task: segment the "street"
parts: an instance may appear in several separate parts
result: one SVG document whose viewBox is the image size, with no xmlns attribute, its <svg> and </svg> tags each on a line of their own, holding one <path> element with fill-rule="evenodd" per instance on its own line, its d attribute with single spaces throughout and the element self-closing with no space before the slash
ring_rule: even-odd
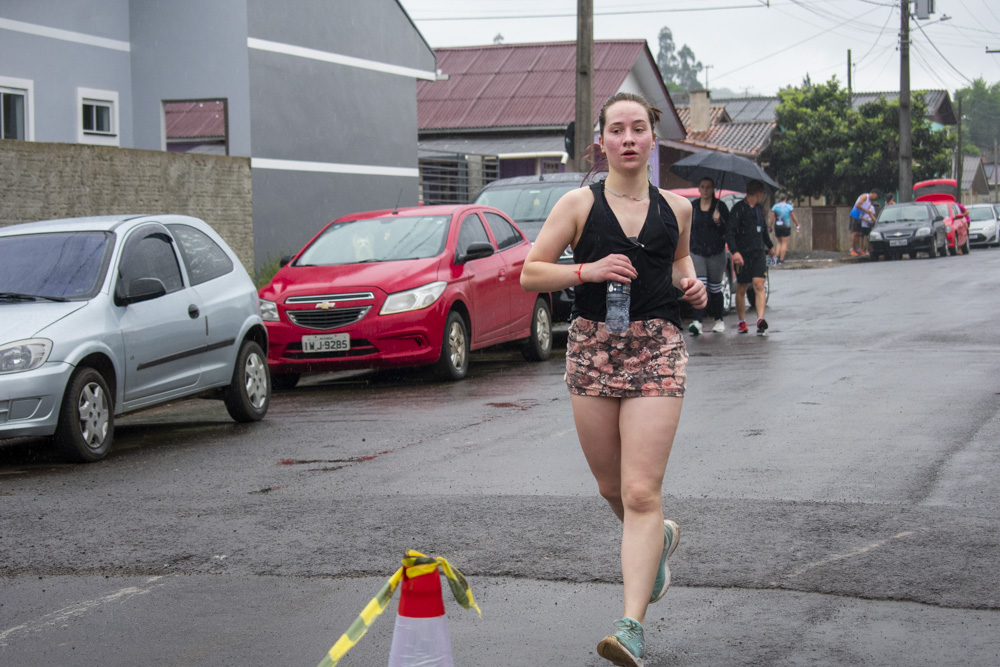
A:
<svg viewBox="0 0 1000 667">
<path fill-rule="evenodd" d="M 531 365 L 514 348 L 475 353 L 465 382 L 436 384 L 419 373 L 309 377 L 295 390 L 275 393 L 264 422 L 234 424 L 220 402 L 193 399 L 120 418 L 113 452 L 91 466 L 62 463 L 41 439 L 0 442 L 0 665 L 315 665 L 394 571 L 407 548 L 445 557 L 466 575 L 484 615 L 460 608 L 444 590 L 456 666 L 606 665 L 594 648 L 621 613 L 619 525 L 599 495 L 577 442 L 563 371 L 564 333 L 549 361 Z M 688 393 L 664 484 L 664 512 L 683 528 L 679 549 L 670 560 L 674 586 L 646 617 L 647 665 L 1000 665 L 1000 535 L 995 526 L 1000 507 L 1000 249 L 975 249 L 966 256 L 771 271 L 768 336 L 736 335 L 736 315 L 728 316 L 726 333 L 689 337 Z M 386 665 L 397 599 L 341 663 L 344 667 Z"/>
</svg>

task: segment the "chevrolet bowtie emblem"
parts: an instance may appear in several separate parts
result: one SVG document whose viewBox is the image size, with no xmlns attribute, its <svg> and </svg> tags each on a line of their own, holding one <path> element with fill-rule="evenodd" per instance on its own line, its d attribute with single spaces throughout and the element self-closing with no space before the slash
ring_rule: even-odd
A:
<svg viewBox="0 0 1000 667">
<path fill-rule="evenodd" d="M 324 301 L 316 304 L 315 309 L 330 309 L 335 307 L 337 303 L 328 301 Z"/>
</svg>

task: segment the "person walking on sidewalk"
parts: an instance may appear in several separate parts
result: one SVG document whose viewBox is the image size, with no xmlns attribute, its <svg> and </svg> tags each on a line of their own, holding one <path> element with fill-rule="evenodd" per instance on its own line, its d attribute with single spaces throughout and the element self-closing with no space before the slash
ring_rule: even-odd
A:
<svg viewBox="0 0 1000 667">
<path fill-rule="evenodd" d="M 769 326 L 764 318 L 766 301 L 764 283 L 767 267 L 767 254 L 773 254 L 773 246 L 760 203 L 764 195 L 764 184 L 758 180 L 750 180 L 747 185 L 745 198 L 733 206 L 730 216 L 730 223 L 727 228 L 726 239 L 731 250 L 734 264 L 737 268 L 737 291 L 736 302 L 738 318 L 738 333 L 743 334 L 749 331 L 745 320 L 746 312 L 746 294 L 749 284 L 753 285 L 758 334 L 764 335 Z"/>
<path fill-rule="evenodd" d="M 801 231 L 801 226 L 797 219 L 793 205 L 788 202 L 786 194 L 782 194 L 776 204 L 772 208 L 772 224 L 777 243 L 777 264 L 784 264 L 791 233 L 791 222 L 795 223 L 796 231 Z"/>
<path fill-rule="evenodd" d="M 599 114 L 599 144 L 590 151 L 596 166 L 607 163 L 607 179 L 567 193 L 553 207 L 524 263 L 520 283 L 526 291 L 548 293 L 575 285 L 575 298 L 567 342 L 565 379 L 568 385 L 578 437 L 599 491 L 623 525 L 620 554 L 624 589 L 624 615 L 615 622 L 616 630 L 598 643 L 598 654 L 617 665 L 641 666 L 645 653 L 644 621 L 648 605 L 662 598 L 671 582 L 667 560 L 678 544 L 680 529 L 674 521 L 663 519 L 662 482 L 682 409 L 688 359 L 681 330 L 680 300 L 702 309 L 708 303 L 704 284 L 697 279 L 689 253 L 691 206 L 687 199 L 649 184 L 646 169 L 656 140 L 654 129 L 660 113 L 638 94 L 618 93 L 605 102 Z M 605 324 L 607 287 L 609 281 L 631 284 L 630 324 L 624 333 L 609 332 Z M 567 244 L 573 247 L 575 266 L 557 263 Z"/>
<path fill-rule="evenodd" d="M 873 188 L 869 193 L 865 193 L 859 196 L 854 206 L 850 212 L 850 235 L 851 241 L 850 254 L 855 257 L 862 256 L 867 256 L 867 234 L 875 223 L 874 208 L 874 202 L 880 194 Z"/>
<path fill-rule="evenodd" d="M 691 256 L 698 279 L 706 285 L 708 296 L 708 314 L 714 318 L 715 322 L 711 330 L 716 333 L 721 333 L 725 330 L 724 319 L 724 302 L 723 293 L 725 274 L 728 269 L 725 250 L 725 230 L 728 223 L 729 210 L 725 203 L 715 197 L 714 182 L 711 178 L 705 177 L 699 183 L 700 198 L 692 203 L 692 217 L 690 246 Z M 703 333 L 702 319 L 706 309 L 694 309 L 689 331 L 695 336 Z"/>
</svg>

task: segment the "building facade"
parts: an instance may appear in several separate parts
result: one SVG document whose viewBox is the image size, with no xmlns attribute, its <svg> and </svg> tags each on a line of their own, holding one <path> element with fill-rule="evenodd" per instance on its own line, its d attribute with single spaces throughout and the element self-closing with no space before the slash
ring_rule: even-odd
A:
<svg viewBox="0 0 1000 667">
<path fill-rule="evenodd" d="M 298 249 L 326 222 L 353 211 L 418 203 L 416 81 L 436 78 L 435 55 L 398 1 L 262 0 L 5 0 L 0 6 L 0 126 L 4 138 L 29 141 L 92 144 L 154 150 L 191 150 L 191 144 L 211 145 L 210 152 L 251 158 L 255 257 L 258 264 Z M 167 132 L 167 114 L 207 106 L 223 116 L 210 141 L 185 142 Z"/>
</svg>

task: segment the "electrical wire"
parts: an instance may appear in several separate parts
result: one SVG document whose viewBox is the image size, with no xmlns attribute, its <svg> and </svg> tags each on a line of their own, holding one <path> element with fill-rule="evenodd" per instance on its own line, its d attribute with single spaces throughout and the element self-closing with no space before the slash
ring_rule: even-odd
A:
<svg viewBox="0 0 1000 667">
<path fill-rule="evenodd" d="M 966 81 L 971 85 L 972 81 L 952 64 L 937 47 L 918 22 L 916 25 L 927 41 L 934 49 L 942 59 L 947 64 Z"/>
</svg>

